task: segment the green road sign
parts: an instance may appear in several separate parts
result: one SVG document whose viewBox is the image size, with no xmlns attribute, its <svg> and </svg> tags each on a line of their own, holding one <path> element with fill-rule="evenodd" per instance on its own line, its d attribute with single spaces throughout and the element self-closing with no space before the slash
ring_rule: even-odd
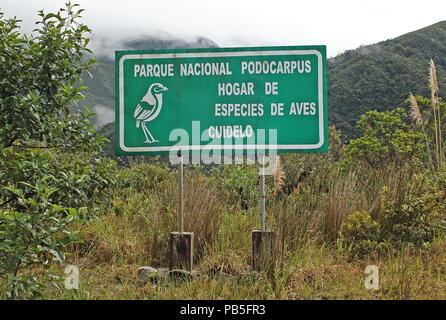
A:
<svg viewBox="0 0 446 320">
<path fill-rule="evenodd" d="M 152 155 L 178 151 L 215 152 L 235 153 L 270 150 L 278 152 L 327 152 L 328 146 L 327 67 L 325 46 L 288 46 L 284 47 L 263 47 L 136 51 L 116 51 L 115 71 L 116 75 L 116 153 L 120 155 Z"/>
</svg>

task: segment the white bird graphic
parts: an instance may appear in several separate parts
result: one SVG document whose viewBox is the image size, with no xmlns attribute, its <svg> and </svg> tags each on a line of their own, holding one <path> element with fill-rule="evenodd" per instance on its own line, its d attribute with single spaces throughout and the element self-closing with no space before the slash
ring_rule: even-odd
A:
<svg viewBox="0 0 446 320">
<path fill-rule="evenodd" d="M 134 117 L 136 120 L 136 127 L 139 128 L 140 124 L 146 138 L 145 144 L 146 143 L 160 142 L 154 139 L 152 135 L 148 129 L 145 123 L 152 121 L 157 117 L 161 110 L 163 102 L 163 92 L 168 90 L 168 88 L 159 83 L 154 83 L 149 86 L 146 94 L 143 97 L 140 102 L 135 109 L 134 113 Z M 150 135 L 151 140 L 148 139 Z"/>
</svg>

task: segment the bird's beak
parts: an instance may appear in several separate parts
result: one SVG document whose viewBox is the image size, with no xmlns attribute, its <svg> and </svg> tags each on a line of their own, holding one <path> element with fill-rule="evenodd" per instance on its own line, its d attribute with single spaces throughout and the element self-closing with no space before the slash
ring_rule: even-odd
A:
<svg viewBox="0 0 446 320">
<path fill-rule="evenodd" d="M 166 87 L 164 87 L 160 90 L 163 91 L 168 91 L 168 88 Z"/>
</svg>

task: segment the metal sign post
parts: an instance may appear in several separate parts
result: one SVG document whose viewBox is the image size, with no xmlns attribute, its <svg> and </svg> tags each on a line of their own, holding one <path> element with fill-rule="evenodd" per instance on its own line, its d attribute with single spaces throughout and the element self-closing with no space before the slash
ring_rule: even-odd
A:
<svg viewBox="0 0 446 320">
<path fill-rule="evenodd" d="M 179 166 L 179 178 L 178 182 L 179 188 L 179 213 L 178 211 L 179 219 L 179 230 L 182 234 L 184 231 L 184 177 L 183 168 L 184 164 L 183 160 L 183 156 L 180 152 L 179 155 L 180 159 Z"/>
<path fill-rule="evenodd" d="M 265 213 L 265 155 L 262 153 L 260 156 L 260 163 L 261 167 L 260 174 L 260 228 L 261 232 L 266 230 L 265 222 L 266 218 Z"/>
<path fill-rule="evenodd" d="M 266 230 L 266 221 L 265 188 L 265 177 L 266 171 L 265 155 L 263 152 L 259 157 L 260 168 L 259 172 L 260 178 L 260 229 L 253 230 L 252 235 L 252 269 L 258 271 L 266 271 L 269 276 L 272 276 L 274 269 L 276 252 L 275 247 L 276 236 L 274 230 Z"/>
<path fill-rule="evenodd" d="M 172 232 L 170 237 L 169 246 L 169 270 L 175 270 L 180 269 L 189 271 L 193 271 L 193 246 L 194 232 L 184 232 L 184 160 L 184 156 L 180 151 L 178 154 L 179 159 L 178 170 L 178 189 L 179 193 L 178 216 L 178 222 L 179 232 Z"/>
</svg>

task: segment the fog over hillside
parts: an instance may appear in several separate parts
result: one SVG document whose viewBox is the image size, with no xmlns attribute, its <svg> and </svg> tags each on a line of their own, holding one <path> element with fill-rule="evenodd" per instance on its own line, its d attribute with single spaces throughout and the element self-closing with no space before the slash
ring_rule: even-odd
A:
<svg viewBox="0 0 446 320">
<path fill-rule="evenodd" d="M 86 98 L 83 104 L 89 107 L 91 111 L 96 113 L 97 115 L 91 118 L 94 126 L 98 128 L 110 122 L 114 121 L 114 97 L 115 93 L 114 88 L 114 57 L 115 51 L 124 50 L 145 50 L 168 49 L 193 48 L 206 48 L 219 47 L 216 43 L 209 39 L 200 36 L 184 38 L 179 38 L 166 32 L 158 32 L 146 34 L 133 35 L 130 40 L 128 36 L 112 37 L 98 35 L 91 39 L 91 49 L 97 60 L 98 64 L 92 74 L 94 78 L 85 77 L 86 86 L 90 88 L 84 92 Z"/>
<path fill-rule="evenodd" d="M 446 86 L 444 73 L 446 69 L 446 20 L 426 27 L 400 36 L 396 38 L 369 45 L 363 45 L 356 49 L 349 50 L 328 60 L 329 70 L 329 113 L 330 123 L 335 125 L 342 130 L 344 139 L 348 140 L 357 134 L 355 126 L 356 122 L 362 114 L 369 110 L 388 110 L 403 105 L 410 92 L 416 95 L 429 95 L 426 84 L 428 64 L 431 58 L 437 63 L 441 89 Z M 201 48 L 218 47 L 217 43 L 210 39 L 200 36 L 185 38 L 181 38 L 165 32 L 158 31 L 132 37 L 130 40 L 128 36 L 117 37 L 95 36 L 92 41 L 92 49 L 98 60 L 99 64 L 93 74 L 93 79 L 86 78 L 86 84 L 89 88 L 85 93 L 86 97 L 85 104 L 98 114 L 92 119 L 96 128 L 114 120 L 114 50 L 170 49 L 187 48 Z"/>
<path fill-rule="evenodd" d="M 192 37 L 180 38 L 163 31 L 159 31 L 155 32 L 138 34 L 132 33 L 131 36 L 123 34 L 119 36 L 111 36 L 100 34 L 93 36 L 90 47 L 96 57 L 102 59 L 107 58 L 113 61 L 115 51 L 126 50 L 145 50 L 168 49 L 191 48 L 198 48 L 219 47 L 216 43 L 207 38 L 199 36 Z"/>
</svg>

